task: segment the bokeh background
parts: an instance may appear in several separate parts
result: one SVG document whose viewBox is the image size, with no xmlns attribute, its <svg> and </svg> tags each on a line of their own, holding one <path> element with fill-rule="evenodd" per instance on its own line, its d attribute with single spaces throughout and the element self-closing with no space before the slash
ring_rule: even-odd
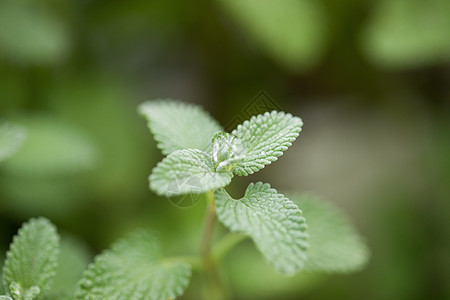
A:
<svg viewBox="0 0 450 300">
<path fill-rule="evenodd" d="M 136 227 L 152 228 L 160 233 L 167 254 L 196 254 L 205 205 L 201 201 L 191 208 L 180 208 L 149 191 L 147 178 L 152 168 L 162 157 L 142 118 L 136 112 L 137 104 L 149 99 L 170 98 L 200 104 L 226 127 L 241 115 L 247 105 L 263 94 L 280 108 L 302 117 L 305 124 L 301 135 L 288 152 L 275 163 L 249 178 L 237 178 L 231 189 L 239 196 L 249 181 L 268 181 L 278 190 L 312 192 L 334 203 L 347 213 L 373 250 L 370 262 L 363 271 L 349 275 L 300 274 L 293 277 L 285 277 L 272 271 L 249 243 L 240 244 L 227 258 L 228 283 L 238 299 L 450 299 L 450 88 L 450 2 L 446 0 L 375 0 L 371 1 L 275 0 L 125 1 L 0 0 L 0 118 L 25 128 L 28 137 L 18 153 L 0 164 L 0 259 L 21 223 L 34 216 L 47 216 L 57 225 L 70 251 L 66 260 L 73 262 L 71 275 L 75 280 L 82 268 L 97 253 Z M 196 277 L 183 299 L 196 299 Z"/>
</svg>

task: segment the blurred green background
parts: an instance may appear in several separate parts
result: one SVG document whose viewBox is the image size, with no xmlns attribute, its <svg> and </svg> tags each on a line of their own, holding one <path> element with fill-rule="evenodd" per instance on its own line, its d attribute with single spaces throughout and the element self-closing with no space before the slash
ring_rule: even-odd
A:
<svg viewBox="0 0 450 300">
<path fill-rule="evenodd" d="M 179 208 L 149 191 L 147 178 L 153 166 L 162 158 L 143 119 L 136 112 L 137 104 L 149 99 L 170 98 L 200 104 L 226 127 L 246 115 L 245 108 L 263 96 L 282 109 L 302 117 L 305 124 L 302 134 L 279 161 L 249 178 L 237 178 L 231 187 L 234 194 L 241 195 L 248 182 L 261 180 L 282 191 L 306 191 L 321 195 L 347 212 L 372 249 L 372 259 L 364 271 L 347 276 L 308 274 L 286 277 L 278 274 L 267 265 L 249 242 L 239 245 L 226 259 L 228 282 L 238 299 L 450 299 L 450 67 L 450 2 L 446 0 L 376 0 L 372 1 L 274 0 L 146 1 L 52 0 L 0 0 L 0 121 L 16 124 L 26 132 L 26 139 L 19 152 L 0 164 L 0 258 L 6 250 L 19 225 L 32 216 L 46 216 L 54 222 L 70 244 L 78 245 L 65 259 L 78 266 L 137 226 L 158 230 L 168 255 L 196 254 L 205 204 L 201 202 L 191 208 Z M 196 299 L 198 278 L 194 277 L 184 299 Z"/>
</svg>

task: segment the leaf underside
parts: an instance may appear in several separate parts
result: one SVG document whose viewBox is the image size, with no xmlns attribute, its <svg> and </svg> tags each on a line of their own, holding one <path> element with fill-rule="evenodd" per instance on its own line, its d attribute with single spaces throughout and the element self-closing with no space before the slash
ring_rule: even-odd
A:
<svg viewBox="0 0 450 300">
<path fill-rule="evenodd" d="M 324 271 L 330 273 L 346 273 L 359 270 L 367 263 L 370 251 L 352 224 L 347 219 L 345 215 L 330 204 L 312 196 L 304 195 L 298 195 L 291 198 L 302 208 L 305 217 L 308 223 L 309 242 L 310 246 L 307 252 L 308 259 L 305 265 L 305 270 L 312 271 Z"/>
<path fill-rule="evenodd" d="M 157 100 L 153 101 L 148 101 L 140 105 L 138 109 L 140 113 L 147 119 L 149 128 L 153 134 L 158 146 L 165 156 L 175 151 L 185 149 L 192 149 L 207 150 L 211 143 L 211 139 L 216 132 L 222 130 L 221 126 L 208 114 L 199 106 L 171 100 Z"/>
<path fill-rule="evenodd" d="M 246 150 L 246 155 L 237 165 L 233 170 L 235 174 L 247 176 L 256 172 L 270 164 L 283 154 L 298 136 L 301 130 L 303 124 L 300 118 L 281 112 L 273 111 L 253 117 L 237 127 L 232 133 L 241 140 Z"/>
<path fill-rule="evenodd" d="M 34 291 L 41 296 L 50 289 L 51 283 L 56 271 L 59 248 L 59 237 L 54 225 L 44 218 L 32 219 L 23 225 L 14 238 L 9 250 L 7 256 L 3 270 L 3 283 L 5 288 L 10 294 L 14 299 L 15 291 L 23 295 Z M 14 292 L 11 287 L 14 287 Z"/>
<path fill-rule="evenodd" d="M 162 258 L 159 242 L 155 235 L 139 231 L 126 238 L 118 241 L 112 247 L 96 257 L 94 261 L 85 272 L 83 278 L 79 283 L 76 297 L 80 299 L 101 300 L 105 299 L 162 300 L 173 299 L 182 295 L 188 285 L 191 274 L 191 267 L 185 263 L 166 260 Z"/>
<path fill-rule="evenodd" d="M 299 208 L 292 201 L 280 194 L 268 184 L 258 183 L 249 185 L 243 198 L 236 200 L 230 197 L 224 189 L 217 190 L 215 193 L 216 203 L 216 209 L 218 218 L 230 231 L 246 233 L 252 238 L 258 248 L 273 267 L 281 272 L 288 274 L 292 274 L 302 269 L 306 258 L 306 250 L 308 246 L 305 221 Z"/>
<path fill-rule="evenodd" d="M 194 149 L 184 149 L 172 153 L 161 161 L 153 170 L 149 178 L 150 184 L 150 189 L 154 191 L 159 195 L 172 196 L 191 193 L 202 193 L 214 189 L 225 186 L 230 182 L 233 176 L 231 172 L 224 169 L 218 172 L 215 171 L 216 166 L 210 155 L 200 150 Z"/>
</svg>

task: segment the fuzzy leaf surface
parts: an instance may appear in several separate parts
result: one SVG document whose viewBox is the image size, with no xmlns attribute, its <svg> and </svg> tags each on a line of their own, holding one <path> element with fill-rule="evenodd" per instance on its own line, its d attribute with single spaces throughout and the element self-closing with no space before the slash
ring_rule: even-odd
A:
<svg viewBox="0 0 450 300">
<path fill-rule="evenodd" d="M 44 218 L 32 219 L 23 225 L 14 238 L 7 255 L 3 271 L 3 285 L 13 299 L 37 299 L 47 292 L 50 288 L 56 270 L 59 248 L 59 237 L 54 225 Z M 20 294 L 22 298 L 18 298 Z"/>
<path fill-rule="evenodd" d="M 308 246 L 305 220 L 302 216 L 302 213 L 298 206 L 283 195 L 278 193 L 275 189 L 271 188 L 269 184 L 264 184 L 260 182 L 255 184 L 251 183 L 248 187 L 243 198 L 235 200 L 223 189 L 215 191 L 216 205 L 216 209 L 218 218 L 230 231 L 246 233 L 251 237 L 260 251 L 274 268 L 281 272 L 288 274 L 292 274 L 302 269 L 306 259 L 306 250 Z"/>
<path fill-rule="evenodd" d="M 322 201 L 315 197 L 307 195 L 299 195 L 292 198 L 298 205 L 302 207 L 303 213 L 308 223 L 308 228 L 310 248 L 308 250 L 308 259 L 305 265 L 305 269 L 311 271 L 324 271 L 330 273 L 347 273 L 361 269 L 367 263 L 369 256 L 369 249 L 354 227 L 344 214 L 329 203 Z"/>
<path fill-rule="evenodd" d="M 150 189 L 160 195 L 164 195 L 169 197 L 183 194 L 196 193 L 200 193 L 226 186 L 231 180 L 233 176 L 232 172 L 225 169 L 216 172 L 216 165 L 211 156 L 203 151 L 195 149 L 184 149 L 172 153 L 157 164 L 149 178 L 150 184 Z"/>
<path fill-rule="evenodd" d="M 206 150 L 210 145 L 211 139 L 216 132 L 222 129 L 220 125 L 208 114 L 200 107 L 196 105 L 183 103 L 178 101 L 168 100 L 157 100 L 145 102 L 139 106 L 138 111 L 147 119 L 149 129 L 153 134 L 158 146 L 165 156 L 175 151 L 183 149 L 193 149 Z"/>
<path fill-rule="evenodd" d="M 234 173 L 238 175 L 242 175 L 246 176 L 260 170 L 274 161 L 283 154 L 298 136 L 301 130 L 303 123 L 300 118 L 281 112 L 273 111 L 253 117 L 237 127 L 232 134 L 240 138 L 246 150 L 246 155 L 237 165 L 234 169 Z"/>
<path fill-rule="evenodd" d="M 79 283 L 76 295 L 77 299 L 101 300 L 105 299 L 162 300 L 173 299 L 182 295 L 188 285 L 191 274 L 191 269 L 189 265 L 183 262 L 164 260 L 162 256 L 159 242 L 153 234 L 138 231 L 126 238 L 118 241 L 112 247 L 96 257 L 94 261 L 84 273 L 83 279 Z"/>
</svg>

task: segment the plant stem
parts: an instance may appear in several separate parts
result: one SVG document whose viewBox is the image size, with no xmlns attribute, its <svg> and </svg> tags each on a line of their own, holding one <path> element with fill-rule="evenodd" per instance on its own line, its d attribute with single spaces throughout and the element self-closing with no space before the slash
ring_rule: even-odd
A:
<svg viewBox="0 0 450 300">
<path fill-rule="evenodd" d="M 242 241 L 250 237 L 246 234 L 242 233 L 228 233 L 227 235 L 223 237 L 220 241 L 215 244 L 212 250 L 212 255 L 215 261 L 218 262 L 222 260 L 226 255 L 229 251 Z"/>
<path fill-rule="evenodd" d="M 177 262 L 181 262 L 189 264 L 192 268 L 193 270 L 202 271 L 203 269 L 203 264 L 201 258 L 200 258 L 196 256 L 173 256 L 175 257 L 171 257 L 163 259 L 163 262 L 170 263 Z"/>
<path fill-rule="evenodd" d="M 203 228 L 203 233 L 200 247 L 200 251 L 203 265 L 204 269 L 205 281 L 206 287 L 204 291 L 204 299 L 215 300 L 221 300 L 226 299 L 225 291 L 224 291 L 222 283 L 219 276 L 217 266 L 213 258 L 211 251 L 211 245 L 214 229 L 216 219 L 215 208 L 214 191 L 212 190 L 208 192 L 208 201 L 205 220 Z"/>
<path fill-rule="evenodd" d="M 210 256 L 211 243 L 213 234 L 216 216 L 215 213 L 215 208 L 214 191 L 208 191 L 208 203 L 207 207 L 206 216 L 203 228 L 203 234 L 201 243 L 200 250 L 201 255 L 204 260 Z"/>
</svg>

